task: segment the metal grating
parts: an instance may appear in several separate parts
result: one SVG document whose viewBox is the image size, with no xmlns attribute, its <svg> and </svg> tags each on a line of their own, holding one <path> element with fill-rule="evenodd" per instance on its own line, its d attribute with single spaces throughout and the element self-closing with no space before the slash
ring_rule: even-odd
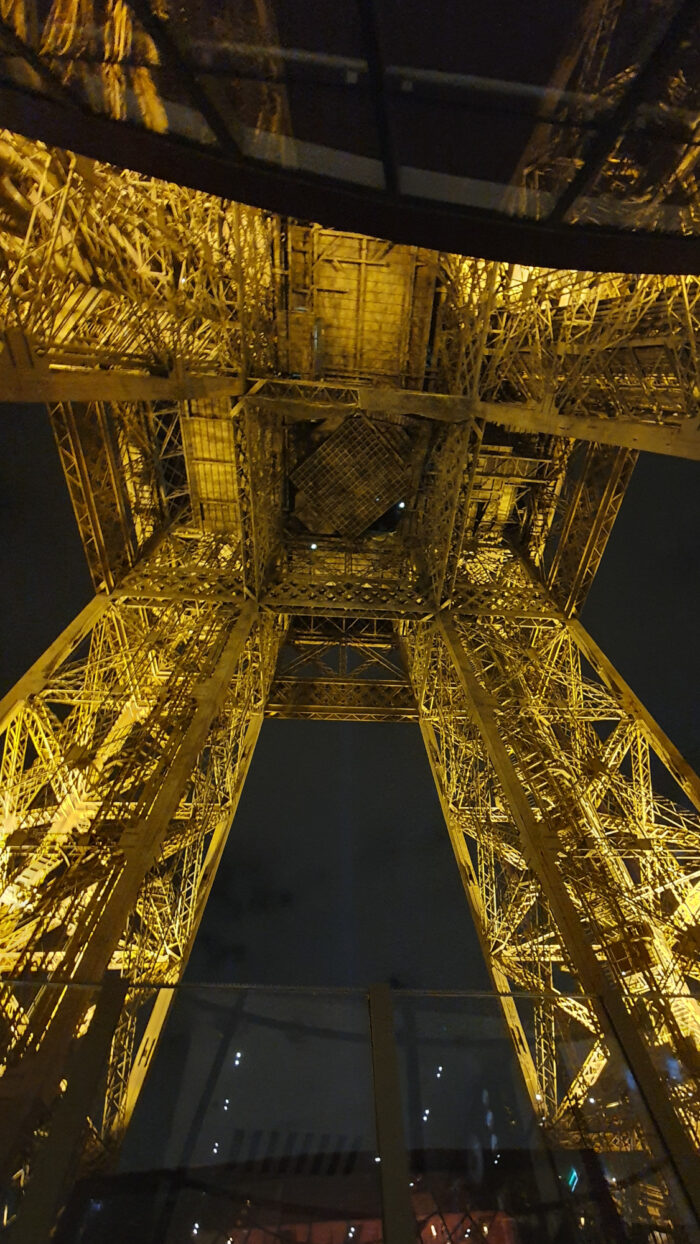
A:
<svg viewBox="0 0 700 1244">
<path fill-rule="evenodd" d="M 233 423 L 219 418 L 191 416 L 182 418 L 182 435 L 193 515 L 203 530 L 217 532 L 235 532 L 239 526 L 235 470 Z"/>
<path fill-rule="evenodd" d="M 355 536 L 360 534 L 403 497 L 409 478 L 410 438 L 401 428 L 388 425 L 379 428 L 362 414 L 348 417 L 290 477 L 297 490 L 294 512 L 311 532 Z"/>
</svg>

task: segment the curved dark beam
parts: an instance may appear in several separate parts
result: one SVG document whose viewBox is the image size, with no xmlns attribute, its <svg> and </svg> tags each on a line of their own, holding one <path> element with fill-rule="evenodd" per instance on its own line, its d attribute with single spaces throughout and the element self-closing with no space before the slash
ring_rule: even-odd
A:
<svg viewBox="0 0 700 1244">
<path fill-rule="evenodd" d="M 321 225 L 447 252 L 545 267 L 638 273 L 700 274 L 700 238 L 660 233 L 641 233 L 590 226 L 555 224 L 518 219 L 463 206 L 410 198 L 250 160 L 238 163 L 190 143 L 92 113 L 76 106 L 4 83 L 0 85 L 0 125 L 22 135 L 134 171 Z"/>
</svg>

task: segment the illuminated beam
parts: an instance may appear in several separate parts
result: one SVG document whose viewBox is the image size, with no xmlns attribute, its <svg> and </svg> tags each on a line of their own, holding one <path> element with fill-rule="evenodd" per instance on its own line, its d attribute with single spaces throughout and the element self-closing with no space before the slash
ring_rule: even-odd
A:
<svg viewBox="0 0 700 1244">
<path fill-rule="evenodd" d="M 649 452 L 700 460 L 700 420 L 679 418 L 676 422 L 655 423 L 632 419 L 610 419 L 589 415 L 567 415 L 558 410 L 552 400 L 534 403 L 480 401 L 464 396 L 370 386 L 327 386 L 284 381 L 264 380 L 255 398 L 255 405 L 270 408 L 291 421 L 321 419 L 332 415 L 360 410 L 368 414 L 396 414 L 449 423 L 463 423 L 484 420 L 517 432 L 553 435 Z"/>
<path fill-rule="evenodd" d="M 369 414 L 398 414 L 449 423 L 471 423 L 478 419 L 497 424 L 513 431 L 534 434 L 542 433 L 700 461 L 700 419 L 655 423 L 629 419 L 606 419 L 589 415 L 565 415 L 550 401 L 539 403 L 504 403 L 479 401 L 463 396 L 381 387 L 354 386 L 342 389 L 344 400 L 334 399 L 328 386 L 262 379 L 253 394 L 242 376 L 160 376 L 117 369 L 75 369 L 51 367 L 45 359 L 32 358 L 30 365 L 18 365 L 4 353 L 0 358 L 0 401 L 7 403 L 33 403 L 75 401 L 175 401 L 228 395 L 238 397 L 245 395 L 259 407 L 266 408 L 292 422 L 326 418 L 333 414 L 349 414 L 358 409 Z"/>
<path fill-rule="evenodd" d="M 183 972 L 194 944 L 228 838 L 259 735 L 263 719 L 262 713 L 255 713 L 250 721 L 243 746 L 244 758 L 240 770 L 235 797 L 218 822 L 210 840 L 198 891 L 195 911 L 187 944 L 182 955 Z M 129 1075 L 122 1109 L 118 1122 L 119 1138 L 123 1137 L 128 1127 L 147 1076 L 162 1032 L 176 997 L 176 987 L 164 987 L 159 990 Z"/>
<path fill-rule="evenodd" d="M 25 369 L 12 366 L 0 367 L 0 403 L 43 403 L 66 402 L 176 401 L 225 395 L 240 396 L 246 389 L 245 382 L 238 376 L 162 376 L 112 369 L 83 369 L 55 368 L 45 365 Z"/>
<path fill-rule="evenodd" d="M 91 630 L 110 605 L 110 598 L 105 594 L 97 594 L 81 611 L 30 668 L 6 694 L 0 701 L 0 730 L 4 730 L 12 716 L 28 697 L 42 690 L 48 680 L 56 669 Z"/>
</svg>

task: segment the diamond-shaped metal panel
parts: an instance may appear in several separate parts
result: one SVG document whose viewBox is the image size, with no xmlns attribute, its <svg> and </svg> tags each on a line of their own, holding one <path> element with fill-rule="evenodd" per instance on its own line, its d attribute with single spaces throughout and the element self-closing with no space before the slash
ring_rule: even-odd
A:
<svg viewBox="0 0 700 1244">
<path fill-rule="evenodd" d="M 372 424 L 362 413 L 349 417 L 290 476 L 297 490 L 295 513 L 311 532 L 334 532 L 347 536 L 358 536 L 402 498 L 408 481 L 411 441 L 400 427 Z"/>
</svg>

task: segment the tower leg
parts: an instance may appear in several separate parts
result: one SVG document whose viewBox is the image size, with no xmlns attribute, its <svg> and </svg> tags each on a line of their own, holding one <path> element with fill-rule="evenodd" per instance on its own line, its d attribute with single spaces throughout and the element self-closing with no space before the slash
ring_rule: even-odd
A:
<svg viewBox="0 0 700 1244">
<path fill-rule="evenodd" d="M 527 991 L 535 1002 L 535 1019 L 523 1058 L 518 1032 L 508 1020 L 528 1088 L 535 1074 L 537 1111 L 559 1143 L 600 1149 L 653 1147 L 658 1143 L 629 1098 L 617 1052 L 619 1046 L 696 1214 L 700 1209 L 693 1074 L 697 1052 L 697 1005 L 689 996 L 678 946 L 681 919 L 669 920 L 669 905 L 644 882 L 647 874 L 630 864 L 629 855 L 657 847 L 683 893 L 692 885 L 693 868 L 680 875 L 686 856 L 673 845 L 690 839 L 690 814 L 639 788 L 644 766 L 622 762 L 640 736 L 641 722 L 590 675 L 563 618 L 517 616 L 510 601 L 506 617 L 440 611 L 439 621 L 406 628 L 406 653 L 434 773 L 492 977 L 510 1009 L 522 1009 L 511 991 Z M 662 1075 L 669 1056 L 681 1070 L 678 1084 L 669 1088 Z M 605 1114 L 606 1089 L 622 1083 L 613 1114 Z"/>
<path fill-rule="evenodd" d="M 1 927 L 4 979 L 0 1005 L 4 1022 L 3 1075 L 0 1081 L 0 1163 L 9 1174 L 31 1154 L 34 1134 L 58 1097 L 67 1054 L 90 1023 L 94 990 L 108 969 L 117 970 L 132 983 L 130 997 L 114 1043 L 105 1114 L 109 1131 L 118 1131 L 126 1100 L 134 1101 L 135 1082 L 131 1077 L 134 1008 L 157 988 L 175 983 L 182 973 L 221 854 L 258 731 L 277 646 L 273 622 L 235 592 L 207 593 L 206 575 L 188 577 L 168 544 L 159 547 L 150 600 L 142 585 L 149 566 L 141 566 L 132 590 L 126 579 L 117 596 L 90 609 L 88 623 L 72 628 L 60 649 L 52 650 L 6 705 L 2 760 L 3 788 Z M 221 560 L 235 565 L 234 551 L 219 544 Z M 200 557 L 205 542 L 188 541 L 193 559 Z M 168 562 L 173 582 L 170 594 L 162 590 Z"/>
</svg>

